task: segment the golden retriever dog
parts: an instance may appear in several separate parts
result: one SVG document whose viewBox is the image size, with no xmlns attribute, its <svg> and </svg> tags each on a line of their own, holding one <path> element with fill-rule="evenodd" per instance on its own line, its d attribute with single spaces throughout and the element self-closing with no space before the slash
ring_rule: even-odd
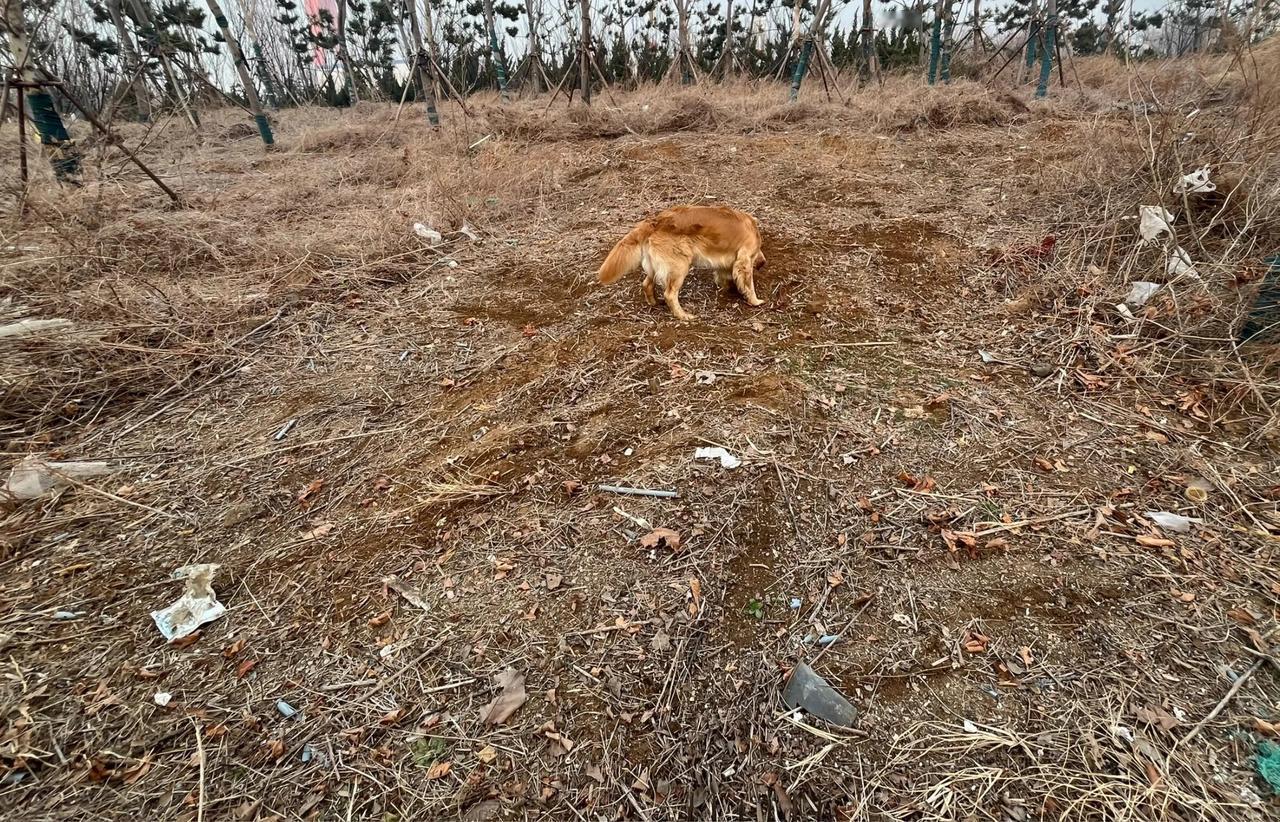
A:
<svg viewBox="0 0 1280 822">
<path fill-rule="evenodd" d="M 656 306 L 654 287 L 660 288 L 669 310 L 679 320 L 695 319 L 679 303 L 679 292 L 691 267 L 713 267 L 717 285 L 724 289 L 731 278 L 738 291 L 750 306 L 762 305 L 754 290 L 754 272 L 765 265 L 757 220 L 749 213 L 723 206 L 677 206 L 641 222 L 615 245 L 598 271 L 598 281 L 609 284 L 640 268 L 644 271 L 643 291 L 647 302 Z"/>
</svg>

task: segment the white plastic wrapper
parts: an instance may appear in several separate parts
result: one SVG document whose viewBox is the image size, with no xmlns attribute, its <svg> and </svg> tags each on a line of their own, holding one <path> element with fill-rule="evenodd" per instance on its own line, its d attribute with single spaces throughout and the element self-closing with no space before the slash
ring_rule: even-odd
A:
<svg viewBox="0 0 1280 822">
<path fill-rule="evenodd" d="M 1196 171 L 1183 176 L 1180 180 L 1175 183 L 1175 193 L 1205 193 L 1215 191 L 1217 185 L 1209 180 L 1210 166 L 1204 166 Z"/>
<path fill-rule="evenodd" d="M 173 572 L 172 577 L 186 581 L 185 591 L 177 600 L 162 610 L 150 613 L 157 627 L 169 642 L 191 635 L 200 627 L 223 616 L 226 612 L 225 606 L 218 601 L 212 587 L 212 579 L 221 566 L 217 564 L 197 564 L 179 568 Z"/>
<path fill-rule="evenodd" d="M 1172 224 L 1175 216 L 1160 206 L 1142 205 L 1139 208 L 1139 231 L 1143 242 L 1151 242 L 1167 234 L 1172 235 Z"/>
</svg>

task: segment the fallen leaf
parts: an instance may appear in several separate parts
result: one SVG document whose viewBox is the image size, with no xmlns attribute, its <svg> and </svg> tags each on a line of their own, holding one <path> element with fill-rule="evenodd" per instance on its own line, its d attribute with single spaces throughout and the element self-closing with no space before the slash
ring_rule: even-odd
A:
<svg viewBox="0 0 1280 822">
<path fill-rule="evenodd" d="M 380 724 L 389 726 L 399 723 L 403 717 L 406 711 L 406 707 L 400 707 L 384 714 L 380 719 Z"/>
<path fill-rule="evenodd" d="M 1158 537 L 1150 535 L 1139 535 L 1135 537 L 1135 541 L 1139 544 L 1146 547 L 1171 547 L 1175 545 L 1174 541 L 1170 539 Z"/>
<path fill-rule="evenodd" d="M 1178 719 L 1170 714 L 1161 706 L 1138 708 L 1135 713 L 1138 720 L 1159 727 L 1165 731 L 1169 731 L 1180 724 Z"/>
<path fill-rule="evenodd" d="M 335 527 L 334 523 L 330 522 L 315 523 L 313 528 L 302 535 L 302 539 L 307 540 L 319 539 L 327 535 L 333 531 Z"/>
<path fill-rule="evenodd" d="M 483 724 L 494 725 L 503 723 L 528 700 L 525 688 L 525 677 L 513 668 L 507 668 L 494 677 L 494 684 L 502 689 L 501 693 L 481 709 L 480 718 Z"/>
<path fill-rule="evenodd" d="M 1043 457 L 1038 456 L 1034 458 L 1035 465 L 1042 470 L 1048 472 L 1053 472 L 1055 468 L 1053 462 Z"/>
<path fill-rule="evenodd" d="M 490 764 L 496 759 L 498 754 L 495 748 L 491 745 L 487 745 L 477 752 L 476 756 L 483 764 Z"/>
<path fill-rule="evenodd" d="M 1023 663 L 1028 667 L 1032 666 L 1034 659 L 1029 646 L 1022 646 L 1019 651 L 1019 656 Z"/>
<path fill-rule="evenodd" d="M 122 775 L 123 782 L 127 785 L 133 785 L 148 773 L 152 766 L 150 754 L 147 754 L 134 766 L 126 770 Z"/>
<path fill-rule="evenodd" d="M 283 740 L 279 739 L 274 739 L 263 743 L 272 758 L 277 759 L 281 758 L 284 754 L 285 750 L 285 746 Z"/>
<path fill-rule="evenodd" d="M 679 551 L 681 540 L 680 534 L 668 528 L 661 527 L 655 529 L 640 539 L 640 545 L 646 549 L 656 549 L 665 547 L 674 553 Z"/>
<path fill-rule="evenodd" d="M 1260 718 L 1254 717 L 1253 722 L 1255 729 L 1261 733 L 1273 736 L 1280 734 L 1280 729 L 1278 729 L 1276 724 Z"/>
<path fill-rule="evenodd" d="M 229 659 L 239 654 L 243 650 L 247 643 L 247 639 L 241 638 L 225 648 L 222 652 L 223 657 Z"/>
<path fill-rule="evenodd" d="M 386 611 L 368 620 L 368 626 L 372 628 L 378 628 L 388 623 L 391 617 L 391 611 Z"/>
<path fill-rule="evenodd" d="M 427 770 L 426 777 L 429 780 L 436 780 L 448 775 L 452 767 L 452 761 L 437 762 Z"/>
<path fill-rule="evenodd" d="M 695 605 L 700 605 L 702 598 L 700 579 L 692 578 L 689 581 L 689 586 L 693 601 Z"/>
<path fill-rule="evenodd" d="M 669 650 L 672 646 L 671 639 L 669 635 L 664 631 L 660 629 L 650 641 L 650 649 L 655 652 L 661 652 Z"/>
<path fill-rule="evenodd" d="M 603 785 L 605 781 L 605 777 L 598 765 L 589 765 L 584 769 L 584 773 L 590 778 Z"/>
<path fill-rule="evenodd" d="M 237 669 L 237 678 L 242 679 L 257 666 L 258 659 L 246 659 L 241 662 Z"/>
<path fill-rule="evenodd" d="M 546 575 L 546 584 L 547 590 L 555 590 L 561 586 L 563 579 L 562 575 L 558 574 L 549 574 Z"/>
<path fill-rule="evenodd" d="M 576 480 L 571 479 L 569 480 L 565 480 L 561 485 L 561 487 L 566 496 L 572 496 L 580 491 L 582 487 L 582 483 Z"/>
<path fill-rule="evenodd" d="M 827 578 L 828 584 L 833 588 L 838 587 L 844 583 L 844 578 L 842 574 L 838 569 L 829 574 Z"/>
<path fill-rule="evenodd" d="M 297 499 L 298 504 L 305 509 L 308 505 L 310 500 L 325 484 L 325 480 L 319 478 L 312 481 L 303 491 L 298 494 Z"/>
<path fill-rule="evenodd" d="M 533 323 L 527 323 L 522 330 L 523 336 L 530 338 L 534 337 L 537 333 L 537 329 Z"/>
<path fill-rule="evenodd" d="M 196 631 L 184 637 L 176 639 L 169 643 L 169 647 L 174 648 L 182 648 L 193 644 L 199 639 L 202 634 L 201 630 Z"/>
</svg>

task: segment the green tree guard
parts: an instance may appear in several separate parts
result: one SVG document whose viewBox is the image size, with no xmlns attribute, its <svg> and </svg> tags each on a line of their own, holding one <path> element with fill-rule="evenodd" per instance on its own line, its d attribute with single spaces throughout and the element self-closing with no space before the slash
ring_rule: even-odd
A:
<svg viewBox="0 0 1280 822">
<path fill-rule="evenodd" d="M 1040 76 L 1035 95 L 1038 99 L 1046 97 L 1053 64 L 1053 56 L 1055 52 L 1056 29 L 1058 24 L 1056 0 L 1049 0 L 1047 16 L 1044 34 L 1045 38 L 1041 51 Z"/>
<path fill-rule="evenodd" d="M 1026 48 L 1025 64 L 1028 69 L 1034 66 L 1037 58 L 1037 45 L 1040 34 L 1039 24 L 1035 21 L 1028 23 L 1028 36 Z"/>
<path fill-rule="evenodd" d="M 511 100 L 508 90 L 506 65 L 505 60 L 501 51 L 496 31 L 493 4 L 492 0 L 484 0 L 483 8 L 488 36 L 489 48 L 502 100 L 507 103 Z"/>
<path fill-rule="evenodd" d="M 800 88 L 808 67 L 809 62 L 814 48 L 814 36 L 808 35 L 803 43 L 800 55 L 793 73 L 789 99 L 792 103 L 797 100 Z"/>
<path fill-rule="evenodd" d="M 80 154 L 67 131 L 49 93 L 35 85 L 37 79 L 33 65 L 29 61 L 30 47 L 21 0 L 8 0 L 4 10 L 4 20 L 7 31 L 8 47 L 20 81 L 28 84 L 27 97 L 31 118 L 40 137 L 41 144 L 46 147 L 51 166 L 57 178 L 63 181 L 73 181 L 80 171 Z"/>
<path fill-rule="evenodd" d="M 947 7 L 947 13 L 942 38 L 942 50 L 940 68 L 940 76 L 943 83 L 948 85 L 951 78 L 950 69 L 954 43 L 954 19 L 951 6 L 951 0 L 945 0 Z"/>
</svg>

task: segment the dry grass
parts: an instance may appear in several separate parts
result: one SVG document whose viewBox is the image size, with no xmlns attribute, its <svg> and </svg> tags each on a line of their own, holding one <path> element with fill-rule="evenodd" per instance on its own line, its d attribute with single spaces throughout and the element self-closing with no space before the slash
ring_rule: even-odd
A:
<svg viewBox="0 0 1280 822">
<path fill-rule="evenodd" d="M 85 189 L 62 191 L 38 175 L 25 217 L 0 225 L 0 289 L 7 315 L 72 318 L 70 333 L 0 341 L 0 425 L 12 463 L 31 452 L 116 462 L 117 475 L 5 510 L 0 521 L 0 650 L 9 664 L 0 687 L 0 808 L 32 818 L 388 818 L 1247 819 L 1276 810 L 1252 775 L 1252 746 L 1275 720 L 1276 671 L 1263 665 L 1202 725 L 1274 637 L 1278 600 L 1273 347 L 1231 343 L 1262 256 L 1278 246 L 1272 49 L 1240 59 L 1134 66 L 1084 59 L 1069 69 L 1083 81 L 1045 101 L 967 81 L 932 89 L 905 77 L 828 103 L 815 82 L 793 107 L 773 84 L 634 91 L 586 108 L 477 99 L 475 120 L 446 105 L 442 132 L 427 134 L 420 110 L 286 111 L 277 119 L 280 150 L 264 154 L 234 112 L 211 112 L 199 139 L 175 120 L 123 130 L 187 200 L 175 210 L 115 156 L 95 153 Z M 766 230 L 768 306 L 752 311 L 693 277 L 685 292 L 701 321 L 682 325 L 644 307 L 634 288 L 598 289 L 590 276 L 607 245 L 641 215 L 677 201 L 726 200 L 755 212 Z M 168 572 L 196 560 L 223 564 L 214 586 L 231 611 L 188 647 L 164 646 L 147 615 L 177 595 Z M 1164 279 L 1162 252 L 1134 244 L 1137 205 L 1164 203 L 1204 280 L 1171 282 L 1130 321 L 1115 311 L 1133 279 Z M 778 698 L 785 671 L 804 659 L 858 703 L 860 735 L 832 732 L 784 712 Z M 528 701 L 503 725 L 481 723 L 494 675 L 511 666 L 525 676 Z M 1213 198 L 1174 198 L 1175 176 L 1209 162 L 1221 187 Z M 730 472 L 691 459 L 695 446 L 728 446 L 746 465 Z M 681 532 L 680 552 L 646 551 L 638 541 L 649 524 Z M 1160 530 L 1144 512 L 1177 511 L 1203 520 L 1187 535 Z M 679 490 L 671 500 L 605 494 L 600 483 Z M 444 234 L 431 248 L 410 230 L 419 220 Z M 1058 239 L 1054 256 L 1029 253 L 1049 233 Z"/>
</svg>

